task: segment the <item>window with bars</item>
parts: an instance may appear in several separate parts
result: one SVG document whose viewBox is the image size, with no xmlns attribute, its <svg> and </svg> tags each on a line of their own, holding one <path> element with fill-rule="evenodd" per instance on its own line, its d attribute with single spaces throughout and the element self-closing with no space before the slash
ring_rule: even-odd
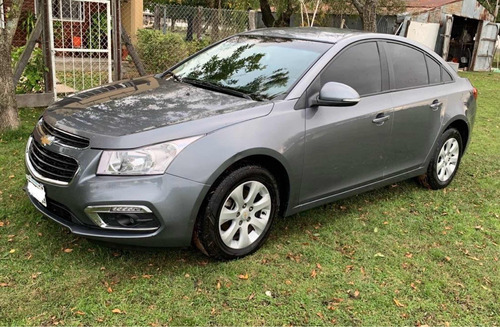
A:
<svg viewBox="0 0 500 327">
<path fill-rule="evenodd" d="M 82 2 L 77 0 L 53 0 L 52 5 L 52 16 L 54 20 L 65 21 L 84 22 L 84 12 Z"/>
</svg>

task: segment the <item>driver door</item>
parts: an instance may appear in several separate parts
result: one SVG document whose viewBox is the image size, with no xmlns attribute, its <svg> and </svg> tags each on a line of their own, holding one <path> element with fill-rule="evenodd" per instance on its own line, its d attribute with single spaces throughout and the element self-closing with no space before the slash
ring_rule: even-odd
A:
<svg viewBox="0 0 500 327">
<path fill-rule="evenodd" d="M 346 107 L 324 106 L 306 108 L 305 154 L 300 199 L 303 204 L 341 193 L 345 191 L 383 178 L 386 162 L 386 146 L 390 141 L 393 117 L 390 95 L 382 92 L 388 88 L 388 73 L 384 52 L 381 56 L 376 40 L 352 45 L 345 49 L 333 59 L 313 83 L 307 93 L 310 98 L 315 98 L 323 85 L 328 82 L 340 82 L 352 87 L 362 96 L 358 104 Z"/>
</svg>

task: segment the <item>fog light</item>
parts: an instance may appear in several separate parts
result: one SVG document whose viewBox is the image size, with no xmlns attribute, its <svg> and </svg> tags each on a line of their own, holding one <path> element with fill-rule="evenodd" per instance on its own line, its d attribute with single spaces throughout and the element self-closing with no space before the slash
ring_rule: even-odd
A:
<svg viewBox="0 0 500 327">
<path fill-rule="evenodd" d="M 160 223 L 149 208 L 145 206 L 126 205 L 108 206 L 91 206 L 86 208 L 85 212 L 92 221 L 98 226 L 104 229 L 117 230 L 142 231 L 154 231 L 160 227 Z"/>
</svg>

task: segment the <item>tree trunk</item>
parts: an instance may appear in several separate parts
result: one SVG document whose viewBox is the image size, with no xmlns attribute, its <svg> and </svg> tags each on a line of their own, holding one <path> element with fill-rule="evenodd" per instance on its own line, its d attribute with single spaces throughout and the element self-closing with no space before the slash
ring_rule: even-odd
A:
<svg viewBox="0 0 500 327">
<path fill-rule="evenodd" d="M 363 12 L 361 17 L 362 19 L 363 25 L 363 29 L 366 31 L 373 32 L 377 32 L 377 23 L 376 19 L 377 5 L 378 0 L 367 0 L 363 8 Z"/>
<path fill-rule="evenodd" d="M 0 28 L 0 112 L 0 131 L 18 128 L 20 124 L 18 115 L 15 91 L 15 86 L 13 82 L 13 73 L 11 65 L 11 48 L 12 40 L 16 31 L 23 3 L 24 0 L 13 0 L 11 4 L 11 8 L 5 13 L 6 23 L 4 28 Z"/>
<path fill-rule="evenodd" d="M 363 25 L 363 30 L 371 32 L 376 32 L 377 30 L 376 14 L 378 5 L 378 0 L 366 0 L 363 2 L 359 0 L 348 0 L 356 9 L 360 15 Z"/>
<path fill-rule="evenodd" d="M 19 127 L 19 120 L 15 93 L 15 89 L 13 83 L 13 74 L 10 60 L 5 60 L 0 60 L 0 85 L 3 87 L 0 87 L 0 131 L 2 131 Z M 11 49 L 10 42 L 8 42 L 7 33 L 0 32 L 0 58 L 11 58 Z"/>
<path fill-rule="evenodd" d="M 264 23 L 266 27 L 274 27 L 275 25 L 275 19 L 272 13 L 269 2 L 268 0 L 259 0 L 262 16 L 263 23 Z"/>
</svg>

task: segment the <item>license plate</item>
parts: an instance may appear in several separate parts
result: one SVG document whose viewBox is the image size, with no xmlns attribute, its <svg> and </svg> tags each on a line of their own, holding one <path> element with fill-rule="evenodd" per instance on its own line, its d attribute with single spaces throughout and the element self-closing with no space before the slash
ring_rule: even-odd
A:
<svg viewBox="0 0 500 327">
<path fill-rule="evenodd" d="M 44 186 L 35 180 L 32 176 L 28 175 L 26 175 L 27 181 L 28 181 L 27 186 L 27 190 L 30 195 L 38 201 L 44 206 L 46 207 L 47 206 L 46 197 Z"/>
</svg>

